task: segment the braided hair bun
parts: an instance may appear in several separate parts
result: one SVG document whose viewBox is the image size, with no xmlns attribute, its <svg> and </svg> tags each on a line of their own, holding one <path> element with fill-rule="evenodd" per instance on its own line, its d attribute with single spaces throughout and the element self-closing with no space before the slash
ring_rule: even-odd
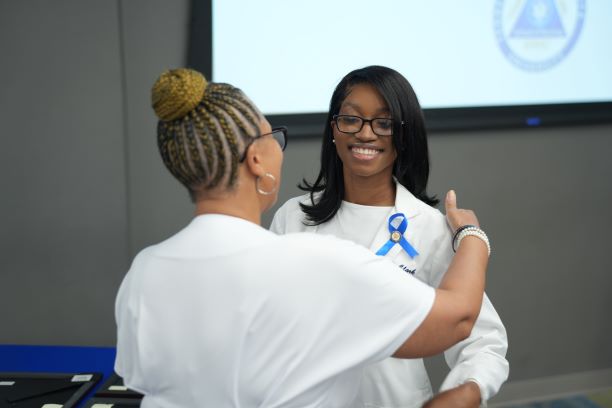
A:
<svg viewBox="0 0 612 408">
<path fill-rule="evenodd" d="M 165 165 L 172 175 L 188 189 L 193 199 L 199 194 L 214 188 L 222 188 L 231 189 L 236 183 L 240 158 L 252 138 L 257 137 L 263 116 L 251 101 L 238 89 L 229 84 L 208 82 L 201 73 L 187 68 L 180 68 L 163 72 L 153 86 L 151 94 L 153 108 L 159 120 L 157 130 L 157 140 L 160 153 Z"/>
<path fill-rule="evenodd" d="M 159 119 L 163 121 L 169 121 L 183 117 L 197 106 L 203 98 L 208 83 L 202 74 L 196 71 L 184 68 L 165 71 L 155 83 L 152 89 L 152 105 L 155 112 Z"/>
</svg>

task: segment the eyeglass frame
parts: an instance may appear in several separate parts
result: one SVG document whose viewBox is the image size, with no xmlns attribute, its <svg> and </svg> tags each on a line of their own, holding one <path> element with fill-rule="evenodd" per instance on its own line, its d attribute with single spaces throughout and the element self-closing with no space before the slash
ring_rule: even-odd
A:
<svg viewBox="0 0 612 408">
<path fill-rule="evenodd" d="M 244 151 L 241 158 L 239 159 L 239 163 L 243 163 L 246 158 L 247 152 L 249 147 L 257 140 L 265 136 L 272 135 L 280 131 L 283 135 L 284 139 L 284 145 L 278 145 L 281 147 L 281 151 L 284 151 L 286 149 L 288 142 L 288 130 L 286 126 L 277 126 L 279 127 L 272 128 L 271 132 L 258 135 L 251 138 L 245 147 Z M 275 137 L 275 141 L 279 142 Z"/>
<path fill-rule="evenodd" d="M 372 132 L 378 136 L 382 137 L 393 136 L 393 127 L 391 134 L 380 134 L 375 131 L 372 123 L 377 120 L 391 120 L 394 125 L 397 122 L 392 118 L 384 118 L 380 117 L 369 119 L 364 118 L 356 115 L 350 115 L 336 114 L 332 116 L 332 119 L 335 124 L 338 131 L 344 133 L 353 135 L 361 132 L 365 123 L 369 123 Z M 357 118 L 361 120 L 361 126 L 357 131 L 353 132 L 349 132 L 341 130 L 338 124 L 338 117 L 350 117 Z M 406 123 L 404 121 L 400 121 L 398 125 L 402 126 Z"/>
</svg>

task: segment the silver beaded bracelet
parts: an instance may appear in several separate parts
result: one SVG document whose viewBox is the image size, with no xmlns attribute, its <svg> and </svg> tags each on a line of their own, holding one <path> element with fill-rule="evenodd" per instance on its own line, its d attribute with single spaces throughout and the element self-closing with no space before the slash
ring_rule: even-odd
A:
<svg viewBox="0 0 612 408">
<path fill-rule="evenodd" d="M 474 236 L 482 240 L 486 244 L 489 257 L 491 253 L 491 248 L 489 240 L 485 232 L 479 228 L 475 226 L 469 226 L 469 227 L 462 229 L 455 237 L 453 244 L 453 249 L 458 248 L 460 244 L 461 240 L 467 236 Z"/>
</svg>

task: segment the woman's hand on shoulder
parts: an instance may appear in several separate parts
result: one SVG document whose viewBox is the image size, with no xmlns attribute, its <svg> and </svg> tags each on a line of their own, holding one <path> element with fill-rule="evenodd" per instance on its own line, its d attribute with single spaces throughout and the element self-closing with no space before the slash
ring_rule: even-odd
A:
<svg viewBox="0 0 612 408">
<path fill-rule="evenodd" d="M 473 225 L 479 227 L 479 223 L 475 213 L 471 210 L 457 208 L 457 202 L 455 190 L 450 190 L 446 196 L 445 203 L 446 215 L 447 221 L 453 232 L 453 233 L 459 228 L 465 225 Z"/>
</svg>

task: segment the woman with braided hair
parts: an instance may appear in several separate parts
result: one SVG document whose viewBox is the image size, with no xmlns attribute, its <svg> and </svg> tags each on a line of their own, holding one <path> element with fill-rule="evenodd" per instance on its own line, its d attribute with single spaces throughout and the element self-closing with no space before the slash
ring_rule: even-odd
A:
<svg viewBox="0 0 612 408">
<path fill-rule="evenodd" d="M 355 399 L 363 367 L 389 357 L 410 358 L 435 354 L 469 335 L 482 301 L 485 271 L 488 259 L 484 236 L 472 211 L 457 209 L 454 193 L 447 195 L 447 218 L 452 229 L 462 229 L 457 253 L 437 290 L 402 272 L 391 262 L 347 241 L 307 234 L 279 236 L 260 227 L 261 214 L 275 203 L 287 129 L 273 129 L 255 106 L 239 89 L 227 84 L 208 83 L 200 73 L 186 68 L 164 72 L 153 86 L 152 105 L 158 117 L 158 146 L 165 166 L 187 188 L 195 204 L 195 216 L 189 225 L 167 240 L 142 250 L 136 257 L 119 290 L 116 301 L 117 353 L 115 368 L 127 386 L 144 394 L 142 407 L 345 407 Z"/>
</svg>

